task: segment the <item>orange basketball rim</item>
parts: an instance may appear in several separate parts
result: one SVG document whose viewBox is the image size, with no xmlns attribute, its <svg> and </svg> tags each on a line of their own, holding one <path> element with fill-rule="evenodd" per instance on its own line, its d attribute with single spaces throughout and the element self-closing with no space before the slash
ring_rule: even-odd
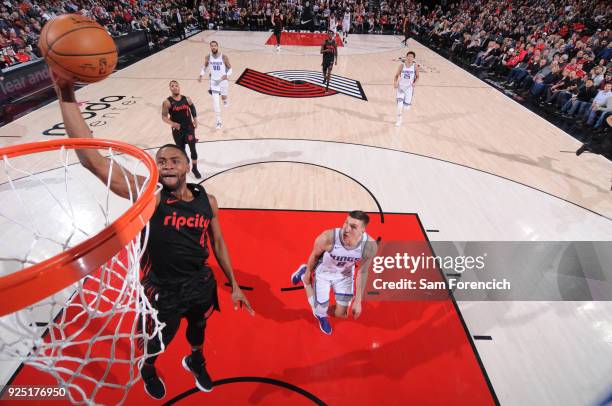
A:
<svg viewBox="0 0 612 406">
<path fill-rule="evenodd" d="M 155 211 L 155 193 L 158 176 L 157 166 L 153 158 L 143 150 L 123 142 L 89 138 L 73 138 L 29 143 L 0 148 L 0 159 L 4 159 L 61 149 L 107 149 L 115 152 L 127 154 L 140 160 L 150 172 L 149 180 L 140 195 L 131 207 L 111 224 L 89 239 L 63 252 L 34 265 L 0 278 L 0 317 L 34 304 L 78 281 L 99 267 L 129 244 L 145 226 Z"/>
</svg>

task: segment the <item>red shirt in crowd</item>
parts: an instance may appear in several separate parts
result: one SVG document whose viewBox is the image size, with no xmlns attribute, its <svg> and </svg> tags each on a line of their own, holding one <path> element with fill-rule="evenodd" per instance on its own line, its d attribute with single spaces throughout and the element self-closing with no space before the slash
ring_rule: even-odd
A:
<svg viewBox="0 0 612 406">
<path fill-rule="evenodd" d="M 512 57 L 508 60 L 506 66 L 510 67 L 514 67 L 515 66 L 523 60 L 527 54 L 527 51 L 523 49 L 524 50 L 519 51 L 519 54 Z"/>
<path fill-rule="evenodd" d="M 15 56 L 15 57 L 20 63 L 22 62 L 26 62 L 30 60 L 29 56 L 27 55 L 22 52 L 17 52 Z"/>
</svg>

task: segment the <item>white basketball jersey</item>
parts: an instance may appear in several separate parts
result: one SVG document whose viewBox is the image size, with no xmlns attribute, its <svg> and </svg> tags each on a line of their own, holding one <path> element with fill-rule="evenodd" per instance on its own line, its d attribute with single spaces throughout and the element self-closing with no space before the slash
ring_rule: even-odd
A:
<svg viewBox="0 0 612 406">
<path fill-rule="evenodd" d="M 405 63 L 404 62 L 403 67 L 400 76 L 399 83 L 399 87 L 403 88 L 412 86 L 413 83 L 415 78 L 415 63 L 412 63 L 410 67 L 407 67 Z"/>
<path fill-rule="evenodd" d="M 331 18 L 330 19 L 329 25 L 329 29 L 333 29 L 332 30 L 336 28 L 337 27 L 337 23 L 335 17 Z"/>
<path fill-rule="evenodd" d="M 224 63 L 222 54 L 218 53 L 217 57 L 214 57 L 212 52 L 209 57 L 209 61 L 211 76 L 211 80 L 219 81 L 223 75 L 226 75 L 227 71 L 225 63 Z"/>
<path fill-rule="evenodd" d="M 352 274 L 356 264 L 361 260 L 365 244 L 368 240 L 368 236 L 365 232 L 356 248 L 351 249 L 347 248 L 342 244 L 341 237 L 341 228 L 337 228 L 333 230 L 334 242 L 331 251 L 326 251 L 320 259 L 319 264 L 316 268 L 316 272 L 340 274 L 347 276 Z"/>
<path fill-rule="evenodd" d="M 348 25 L 350 24 L 350 20 L 351 16 L 349 12 L 345 12 L 343 18 L 343 23 L 344 25 Z"/>
</svg>

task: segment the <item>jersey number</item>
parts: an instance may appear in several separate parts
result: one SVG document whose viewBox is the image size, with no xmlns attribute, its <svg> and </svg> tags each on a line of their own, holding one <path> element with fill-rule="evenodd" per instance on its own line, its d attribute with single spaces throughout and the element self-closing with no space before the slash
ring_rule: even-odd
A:
<svg viewBox="0 0 612 406">
<path fill-rule="evenodd" d="M 213 70 L 218 71 L 222 70 L 221 69 L 221 66 L 217 65 L 213 65 Z"/>
<path fill-rule="evenodd" d="M 337 265 L 338 266 L 340 267 L 345 266 L 346 262 L 338 262 Z"/>
</svg>

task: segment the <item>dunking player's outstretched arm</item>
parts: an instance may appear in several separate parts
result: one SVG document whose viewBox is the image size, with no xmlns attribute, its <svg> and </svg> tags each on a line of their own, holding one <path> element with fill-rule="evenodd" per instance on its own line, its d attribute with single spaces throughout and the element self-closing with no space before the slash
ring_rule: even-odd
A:
<svg viewBox="0 0 612 406">
<path fill-rule="evenodd" d="M 369 239 L 366 243 L 363 252 L 361 261 L 356 278 L 356 294 L 352 306 L 352 310 L 354 318 L 358 318 L 362 311 L 362 304 L 363 294 L 365 290 L 365 286 L 367 281 L 367 272 L 372 260 L 376 254 L 377 250 L 377 245 L 376 241 Z"/>
<path fill-rule="evenodd" d="M 201 69 L 200 76 L 199 74 L 198 82 L 201 82 L 206 73 L 206 71 L 209 65 L 209 55 L 206 55 L 204 60 L 204 64 Z"/>
<path fill-rule="evenodd" d="M 208 234 L 211 242 L 211 246 L 216 259 L 232 287 L 232 299 L 234 304 L 234 308 L 237 309 L 239 304 L 244 304 L 251 315 L 255 314 L 249 302 L 244 295 L 239 286 L 234 274 L 229 255 L 221 230 L 220 223 L 218 217 L 218 207 L 216 199 L 214 196 L 209 194 L 208 198 L 212 208 L 213 216 L 208 230 Z"/>
<path fill-rule="evenodd" d="M 314 270 L 319 259 L 323 255 L 325 251 L 330 251 L 333 247 L 333 230 L 326 230 L 315 239 L 314 247 L 308 259 L 306 272 L 305 272 L 303 281 L 305 286 L 309 287 L 312 281 L 311 280 Z"/>
<path fill-rule="evenodd" d="M 146 182 L 146 178 L 141 176 L 135 176 L 131 174 L 115 162 L 111 163 L 110 159 L 101 155 L 98 150 L 84 149 L 77 149 L 76 153 L 82 165 L 91 172 L 103 182 L 107 183 L 110 175 L 110 189 L 116 194 L 125 198 L 136 198 L 136 190 Z M 82 116 L 75 97 L 73 83 L 57 77 L 52 73 L 55 89 L 59 99 L 59 104 L 67 134 L 70 138 L 93 138 L 92 133 Z M 156 194 L 156 204 L 159 204 L 160 199 L 159 194 Z"/>
<path fill-rule="evenodd" d="M 170 103 L 167 99 L 163 101 L 162 106 L 162 120 L 166 123 L 170 125 L 172 129 L 180 129 L 180 124 L 175 122 L 170 119 L 169 110 L 171 106 L 170 107 Z"/>
</svg>

